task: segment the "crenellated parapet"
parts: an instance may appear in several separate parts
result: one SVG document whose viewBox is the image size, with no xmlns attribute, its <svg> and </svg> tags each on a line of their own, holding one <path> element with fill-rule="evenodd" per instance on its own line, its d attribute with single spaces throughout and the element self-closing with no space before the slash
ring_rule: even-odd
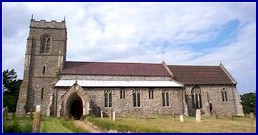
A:
<svg viewBox="0 0 258 135">
<path fill-rule="evenodd" d="M 59 22 L 55 20 L 48 21 L 44 20 L 36 21 L 38 20 L 32 19 L 31 18 L 30 27 L 31 28 L 46 28 L 50 29 L 48 28 L 52 29 L 50 28 L 55 29 L 64 29 L 66 28 L 65 21 L 66 20 L 64 20 L 60 22 Z"/>
</svg>

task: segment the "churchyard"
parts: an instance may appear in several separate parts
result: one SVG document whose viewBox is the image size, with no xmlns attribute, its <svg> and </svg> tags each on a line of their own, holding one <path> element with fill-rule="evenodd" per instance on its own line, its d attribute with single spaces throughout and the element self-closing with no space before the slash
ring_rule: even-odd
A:
<svg viewBox="0 0 258 135">
<path fill-rule="evenodd" d="M 107 129 L 112 129 L 118 132 L 128 132 L 126 131 L 135 132 L 193 132 L 197 133 L 198 132 L 205 133 L 210 132 L 214 133 L 219 132 L 225 132 L 229 133 L 234 132 L 256 132 L 256 122 L 254 118 L 250 118 L 250 116 L 241 117 L 235 116 L 226 116 L 220 117 L 202 116 L 200 123 L 196 121 L 196 117 L 184 117 L 182 122 L 180 122 L 180 115 L 171 116 L 173 115 L 164 115 L 162 116 L 157 116 L 135 117 L 119 117 L 115 119 L 115 121 L 110 120 L 110 118 L 94 118 L 90 117 L 85 119 L 100 127 Z"/>
<path fill-rule="evenodd" d="M 82 123 L 89 123 L 93 124 L 96 129 L 97 126 L 99 130 L 95 131 L 96 132 L 157 132 L 182 132 L 187 133 L 191 132 L 198 133 L 198 132 L 205 133 L 216 133 L 225 132 L 229 133 L 234 132 L 246 132 L 244 133 L 252 132 L 256 132 L 256 121 L 254 117 L 248 115 L 244 117 L 232 116 L 215 117 L 207 116 L 202 116 L 200 122 L 197 122 L 196 117 L 188 117 L 184 116 L 182 122 L 179 115 L 163 115 L 161 116 L 152 116 L 130 117 L 117 117 L 114 119 L 107 117 L 102 117 L 104 118 L 89 116 L 85 116 L 79 121 Z M 75 121 L 70 119 L 57 118 L 53 117 L 47 117 L 43 116 L 40 121 L 40 127 L 39 132 L 43 132 L 47 133 L 54 132 L 70 133 L 87 132 L 94 132 L 90 131 L 95 128 L 89 129 L 76 126 Z M 18 116 L 14 116 L 12 113 L 8 113 L 7 117 L 5 119 L 3 127 L 3 132 L 32 132 L 32 126 L 34 121 L 32 115 L 27 115 L 22 117 Z"/>
</svg>

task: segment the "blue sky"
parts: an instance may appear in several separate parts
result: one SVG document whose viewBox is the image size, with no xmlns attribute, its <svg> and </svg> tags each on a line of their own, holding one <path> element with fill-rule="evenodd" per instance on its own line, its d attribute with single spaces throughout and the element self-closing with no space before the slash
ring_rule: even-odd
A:
<svg viewBox="0 0 258 135">
<path fill-rule="evenodd" d="M 28 36 L 29 24 L 32 13 L 37 21 L 43 19 L 50 21 L 51 20 L 63 21 L 65 15 L 68 33 L 67 60 L 82 61 L 137 62 L 141 62 L 160 63 L 164 60 L 167 64 L 202 65 L 219 65 L 220 60 L 238 82 L 237 86 L 240 93 L 253 92 L 256 90 L 256 3 L 156 3 L 56 3 L 2 3 L 2 62 L 3 66 L 1 70 L 14 68 L 18 73 L 18 77 L 22 79 L 26 40 Z"/>
</svg>

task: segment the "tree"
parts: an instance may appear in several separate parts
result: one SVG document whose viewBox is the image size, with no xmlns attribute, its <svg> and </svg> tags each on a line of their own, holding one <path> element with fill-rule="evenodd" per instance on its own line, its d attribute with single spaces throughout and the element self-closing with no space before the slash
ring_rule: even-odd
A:
<svg viewBox="0 0 258 135">
<path fill-rule="evenodd" d="M 249 92 L 251 93 L 246 93 L 242 95 L 241 96 L 242 103 L 244 112 L 245 113 L 247 114 L 251 112 L 256 113 L 256 93 L 255 93 Z"/>
<path fill-rule="evenodd" d="M 19 89 L 22 82 L 22 80 L 17 80 L 17 76 L 15 70 L 13 69 L 11 70 L 4 70 L 2 74 L 3 76 L 3 105 L 9 107 L 7 108 L 11 111 L 15 111 L 17 99 L 18 99 Z"/>
</svg>

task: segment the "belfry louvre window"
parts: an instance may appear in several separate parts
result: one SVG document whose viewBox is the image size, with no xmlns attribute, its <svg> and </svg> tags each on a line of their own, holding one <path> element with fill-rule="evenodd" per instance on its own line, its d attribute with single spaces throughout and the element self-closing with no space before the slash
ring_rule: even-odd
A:
<svg viewBox="0 0 258 135">
<path fill-rule="evenodd" d="M 169 92 L 167 91 L 162 91 L 162 106 L 169 106 Z"/>
<path fill-rule="evenodd" d="M 122 89 L 120 91 L 120 99 L 125 99 L 125 91 L 126 90 Z"/>
<path fill-rule="evenodd" d="M 222 101 L 224 102 L 228 101 L 227 97 L 227 93 L 223 87 L 223 90 L 221 91 Z"/>
<path fill-rule="evenodd" d="M 105 90 L 104 93 L 104 106 L 107 107 L 112 107 L 112 91 L 110 90 Z"/>
<path fill-rule="evenodd" d="M 133 107 L 140 107 L 140 92 L 138 91 L 133 91 Z"/>
<path fill-rule="evenodd" d="M 40 43 L 40 53 L 49 53 L 50 49 L 50 44 L 51 40 L 49 36 L 45 35 L 43 36 L 42 37 Z"/>
</svg>

